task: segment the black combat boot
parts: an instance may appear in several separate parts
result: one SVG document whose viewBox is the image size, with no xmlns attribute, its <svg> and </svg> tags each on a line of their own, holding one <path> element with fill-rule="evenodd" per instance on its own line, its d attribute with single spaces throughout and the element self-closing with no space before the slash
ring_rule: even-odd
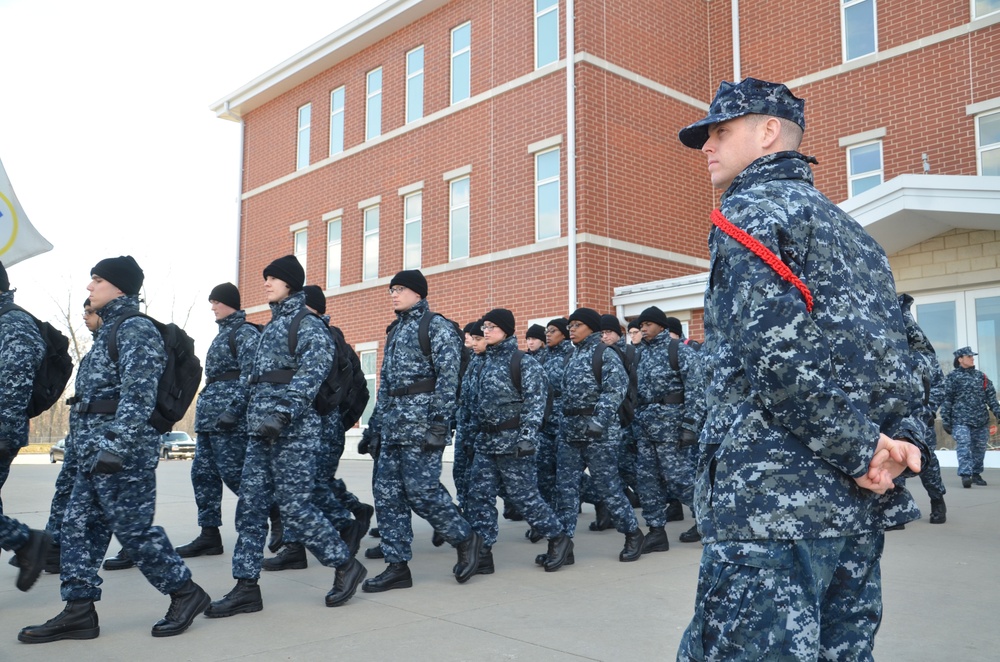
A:
<svg viewBox="0 0 1000 662">
<path fill-rule="evenodd" d="M 971 476 L 960 475 L 961 480 L 963 488 L 967 489 L 971 488 L 973 484 L 973 480 Z"/>
<path fill-rule="evenodd" d="M 222 554 L 224 550 L 219 529 L 216 527 L 202 527 L 201 532 L 193 541 L 185 545 L 180 546 L 176 548 L 177 553 L 183 558 L 197 557 L 203 555 L 218 555 Z"/>
<path fill-rule="evenodd" d="M 98 637 L 100 631 L 98 617 L 93 600 L 76 600 L 67 602 L 63 611 L 55 617 L 40 625 L 27 626 L 18 633 L 18 640 L 25 643 L 44 643 L 66 639 L 84 640 Z"/>
<path fill-rule="evenodd" d="M 637 527 L 634 531 L 625 534 L 625 544 L 619 556 L 619 560 L 623 562 L 629 562 L 638 560 L 642 553 L 643 543 L 644 537 L 641 529 Z"/>
<path fill-rule="evenodd" d="M 54 543 L 49 546 L 49 551 L 46 557 L 44 569 L 46 573 L 55 574 L 59 574 L 61 570 L 60 560 L 61 556 L 61 547 L 58 543 Z"/>
<path fill-rule="evenodd" d="M 571 538 L 564 533 L 549 540 L 548 545 L 548 551 L 542 564 L 546 572 L 552 572 L 556 571 L 564 565 L 571 565 L 573 562 L 573 550 L 574 544 Z"/>
<path fill-rule="evenodd" d="M 380 538 L 380 532 L 379 527 L 374 527 L 369 530 L 369 536 L 375 538 Z"/>
<path fill-rule="evenodd" d="M 352 520 L 340 530 L 337 531 L 348 548 L 350 557 L 355 557 L 359 551 L 360 545 L 367 531 L 367 525 L 357 520 Z"/>
<path fill-rule="evenodd" d="M 337 607 L 347 602 L 355 593 L 358 587 L 367 575 L 367 569 L 352 556 L 347 562 L 336 568 L 335 579 L 332 589 L 325 597 L 325 604 L 329 607 Z"/>
<path fill-rule="evenodd" d="M 446 540 L 444 536 L 436 530 L 432 534 L 431 542 L 434 547 L 440 547 L 445 544 Z"/>
<path fill-rule="evenodd" d="M 596 517 L 595 521 L 590 523 L 589 528 L 592 531 L 602 531 L 614 528 L 610 510 L 604 502 L 598 502 L 595 506 Z"/>
<path fill-rule="evenodd" d="M 683 505 L 678 499 L 672 499 L 667 501 L 666 516 L 666 522 L 683 521 L 684 519 Z"/>
<path fill-rule="evenodd" d="M 246 579 L 238 579 L 235 587 L 221 599 L 211 603 L 204 613 L 207 618 L 222 618 L 241 613 L 251 613 L 261 611 L 263 607 L 261 592 L 256 578 Z"/>
<path fill-rule="evenodd" d="M 535 560 L 535 564 L 540 566 L 544 566 L 548 559 L 548 553 L 543 553 L 536 555 Z M 561 565 L 567 566 L 572 565 L 575 563 L 574 551 L 573 553 L 572 548 L 567 555 L 565 562 Z"/>
<path fill-rule="evenodd" d="M 277 505 L 272 505 L 269 512 L 270 532 L 270 537 L 268 543 L 268 550 L 275 554 L 282 546 L 283 532 L 283 523 L 281 518 L 280 511 Z"/>
<path fill-rule="evenodd" d="M 479 562 L 476 573 L 474 574 L 485 575 L 494 574 L 495 570 L 494 561 L 491 548 L 484 547 L 480 555 Z"/>
<path fill-rule="evenodd" d="M 351 510 L 351 511 L 356 521 L 360 522 L 363 535 L 368 532 L 370 527 L 371 521 L 375 514 L 374 507 L 368 504 L 360 503 Z"/>
<path fill-rule="evenodd" d="M 931 524 L 941 524 L 946 522 L 946 515 L 947 509 L 943 497 L 931 498 L 931 512 L 929 520 Z"/>
<path fill-rule="evenodd" d="M 206 611 L 211 603 L 211 598 L 201 587 L 189 579 L 176 591 L 170 594 L 171 603 L 165 616 L 153 625 L 151 633 L 153 637 L 166 637 L 180 634 L 188 628 L 196 617 Z"/>
<path fill-rule="evenodd" d="M 988 484 L 982 477 L 979 473 L 974 473 L 972 476 L 972 484 L 979 486 L 987 486 Z"/>
<path fill-rule="evenodd" d="M 129 569 L 135 566 L 135 562 L 124 547 L 117 554 L 116 556 L 108 558 L 104 561 L 103 566 L 104 570 L 114 570 Z"/>
<path fill-rule="evenodd" d="M 525 533 L 525 537 L 532 543 L 536 543 L 543 539 L 544 535 L 540 532 L 533 528 L 529 528 Z"/>
<path fill-rule="evenodd" d="M 663 526 L 656 527 L 651 525 L 648 534 L 645 535 L 642 546 L 642 554 L 654 552 L 664 552 L 669 550 L 669 543 L 667 535 Z"/>
<path fill-rule="evenodd" d="M 633 489 L 627 486 L 624 488 L 625 495 L 633 509 L 641 507 L 641 503 L 639 497 Z M 683 517 L 683 511 L 680 516 Z"/>
<path fill-rule="evenodd" d="M 279 571 L 293 569 L 306 569 L 308 564 L 305 547 L 302 543 L 289 542 L 285 544 L 279 551 L 276 556 L 268 558 L 263 560 L 261 566 L 263 570 L 270 571 Z"/>
<path fill-rule="evenodd" d="M 473 529 L 467 538 L 461 542 L 456 546 L 458 569 L 454 574 L 458 583 L 464 583 L 474 575 L 478 569 L 480 557 L 482 552 L 483 544 L 483 537 L 475 531 Z"/>
<path fill-rule="evenodd" d="M 387 591 L 393 589 L 408 588 L 412 587 L 412 579 L 410 571 L 406 562 L 390 563 L 382 573 L 371 579 L 365 580 L 362 586 L 363 592 L 373 593 Z"/>
<path fill-rule="evenodd" d="M 701 536 L 697 529 L 697 525 L 694 525 L 688 530 L 680 534 L 679 538 L 680 542 L 685 543 L 700 542 Z"/>
<path fill-rule="evenodd" d="M 15 551 L 15 557 L 19 571 L 16 583 L 17 588 L 21 591 L 28 591 L 34 584 L 45 566 L 46 559 L 51 542 L 51 538 L 47 532 L 31 529 L 27 540 L 20 548 Z"/>
<path fill-rule="evenodd" d="M 509 504 L 505 501 L 504 505 L 503 514 L 503 518 L 512 521 L 523 521 L 523 515 L 517 511 L 513 504 Z"/>
<path fill-rule="evenodd" d="M 380 545 L 376 545 L 372 547 L 367 549 L 364 554 L 365 558 L 370 559 L 384 559 L 384 553 L 382 550 Z"/>
</svg>

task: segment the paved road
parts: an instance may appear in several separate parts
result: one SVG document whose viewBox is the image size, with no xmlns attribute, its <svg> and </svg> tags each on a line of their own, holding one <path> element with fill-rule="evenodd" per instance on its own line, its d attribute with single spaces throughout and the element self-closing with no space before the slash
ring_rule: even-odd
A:
<svg viewBox="0 0 1000 662">
<path fill-rule="evenodd" d="M 150 587 L 136 570 L 104 573 L 104 599 L 98 605 L 102 630 L 99 639 L 25 646 L 15 640 L 18 628 L 43 621 L 61 611 L 57 577 L 45 574 L 27 595 L 14 589 L 14 569 L 0 560 L 0 661 L 143 661 L 294 660 L 495 661 L 671 660 L 692 611 L 700 548 L 674 542 L 691 520 L 668 525 L 672 549 L 625 565 L 616 560 L 623 538 L 615 532 L 592 533 L 586 529 L 593 513 L 585 508 L 576 542 L 576 565 L 548 574 L 533 565 L 533 556 L 544 549 L 523 539 L 524 523 L 502 522 L 500 542 L 494 550 L 497 572 L 458 586 L 450 572 L 456 558 L 453 549 L 431 547 L 429 525 L 416 518 L 412 589 L 369 595 L 360 592 L 343 608 L 327 609 L 322 602 L 334 575 L 311 558 L 308 570 L 263 574 L 264 611 L 220 620 L 198 619 L 187 633 L 173 638 L 153 639 L 149 627 L 165 613 L 169 601 Z M 948 524 L 937 526 L 922 520 L 889 534 L 883 563 L 885 616 L 877 641 L 876 660 L 1000 659 L 1000 629 L 995 624 L 1000 567 L 1000 469 L 984 474 L 991 487 L 963 489 L 952 470 L 946 470 Z M 157 523 L 165 527 L 175 544 L 187 543 L 197 532 L 188 461 L 168 461 L 159 466 Z M 58 465 L 18 464 L 4 490 L 5 512 L 37 527 L 44 523 Z M 216 599 L 230 589 L 229 555 L 236 537 L 231 523 L 236 498 L 228 494 L 224 503 L 224 555 L 189 560 L 195 577 Z M 364 499 L 370 501 L 370 462 L 345 461 L 342 476 Z M 917 501 L 926 512 L 929 500 L 916 483 Z M 381 571 L 381 562 L 365 560 L 371 576 Z"/>
</svg>

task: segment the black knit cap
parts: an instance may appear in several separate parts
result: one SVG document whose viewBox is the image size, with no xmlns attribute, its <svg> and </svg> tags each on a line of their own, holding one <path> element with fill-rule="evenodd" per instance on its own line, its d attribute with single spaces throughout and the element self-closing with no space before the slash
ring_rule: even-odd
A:
<svg viewBox="0 0 1000 662">
<path fill-rule="evenodd" d="M 241 310 L 241 297 L 237 286 L 229 282 L 217 285 L 213 288 L 208 298 L 210 302 L 215 301 L 223 304 L 238 311 Z"/>
<path fill-rule="evenodd" d="M 481 319 L 469 323 L 464 327 L 463 332 L 472 336 L 483 337 L 484 333 L 482 327 L 483 320 Z"/>
<path fill-rule="evenodd" d="M 271 262 L 263 271 L 263 276 L 265 279 L 269 276 L 273 277 L 282 281 L 287 285 L 292 292 L 297 292 L 303 289 L 305 277 L 304 271 L 300 263 L 294 255 L 286 255 Z"/>
<path fill-rule="evenodd" d="M 637 320 L 640 325 L 644 322 L 652 322 L 666 329 L 668 325 L 668 320 L 662 310 L 655 306 L 651 306 L 642 311 Z"/>
<path fill-rule="evenodd" d="M 621 323 L 615 315 L 607 314 L 601 315 L 600 322 L 601 327 L 599 331 L 612 331 L 621 335 L 622 331 Z"/>
<path fill-rule="evenodd" d="M 675 317 L 666 317 L 666 322 L 665 328 L 668 332 L 676 334 L 679 337 L 683 337 L 683 329 L 681 321 Z"/>
<path fill-rule="evenodd" d="M 1 262 L 0 264 L 0 291 L 4 292 L 9 291 L 10 287 L 9 279 L 5 268 Z"/>
<path fill-rule="evenodd" d="M 326 298 L 321 288 L 316 285 L 308 285 L 303 288 L 306 300 L 305 302 L 306 306 L 316 311 L 320 316 L 326 313 Z"/>
<path fill-rule="evenodd" d="M 530 326 L 525 335 L 526 339 L 534 338 L 544 342 L 545 340 L 545 328 L 539 324 L 534 324 Z"/>
<path fill-rule="evenodd" d="M 549 321 L 546 326 L 552 326 L 556 328 L 561 332 L 563 336 L 568 337 L 568 320 L 562 317 L 558 318 L 555 318 Z"/>
<path fill-rule="evenodd" d="M 497 308 L 489 311 L 483 316 L 482 321 L 486 322 L 490 322 L 498 327 L 504 332 L 507 337 L 513 336 L 515 332 L 515 319 L 513 313 L 509 310 L 501 308 Z"/>
<path fill-rule="evenodd" d="M 144 273 L 132 256 L 127 255 L 114 258 L 107 258 L 97 263 L 91 270 L 91 275 L 96 275 L 111 283 L 127 295 L 138 295 L 144 280 Z"/>
<path fill-rule="evenodd" d="M 634 329 L 641 330 L 639 319 L 637 318 L 628 322 L 627 329 L 630 331 Z"/>
<path fill-rule="evenodd" d="M 426 298 L 428 291 L 428 285 L 426 279 L 420 270 L 405 270 L 397 273 L 390 282 L 390 288 L 396 285 L 401 285 L 415 292 L 422 298 Z"/>
<path fill-rule="evenodd" d="M 599 332 L 601 329 L 601 316 L 597 311 L 589 308 L 578 308 L 569 317 L 569 321 L 578 321 L 586 325 L 593 331 Z"/>
</svg>

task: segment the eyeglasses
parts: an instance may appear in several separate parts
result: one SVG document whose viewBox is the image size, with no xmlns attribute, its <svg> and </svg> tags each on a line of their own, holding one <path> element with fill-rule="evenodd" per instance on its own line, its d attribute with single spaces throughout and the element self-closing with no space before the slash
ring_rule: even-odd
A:
<svg viewBox="0 0 1000 662">
<path fill-rule="evenodd" d="M 482 325 L 482 329 L 484 333 L 488 333 L 493 331 L 497 329 L 498 328 L 497 326 L 490 323 L 485 323 Z"/>
<path fill-rule="evenodd" d="M 399 294 L 408 289 L 403 286 L 393 286 L 388 288 L 389 295 Z"/>
<path fill-rule="evenodd" d="M 584 325 L 582 322 L 575 321 L 568 324 L 567 327 L 569 330 L 573 330 L 578 328 Z"/>
</svg>

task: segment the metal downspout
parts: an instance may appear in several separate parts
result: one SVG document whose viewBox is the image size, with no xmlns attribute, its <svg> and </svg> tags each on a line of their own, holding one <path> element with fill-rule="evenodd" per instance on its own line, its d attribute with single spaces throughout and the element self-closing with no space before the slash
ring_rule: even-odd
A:
<svg viewBox="0 0 1000 662">
<path fill-rule="evenodd" d="M 577 307 L 577 233 L 576 200 L 576 171 L 575 90 L 575 31 L 574 0 L 566 0 L 566 48 L 567 70 L 566 79 L 567 165 L 567 205 L 568 265 L 568 312 L 574 311 Z"/>
</svg>

